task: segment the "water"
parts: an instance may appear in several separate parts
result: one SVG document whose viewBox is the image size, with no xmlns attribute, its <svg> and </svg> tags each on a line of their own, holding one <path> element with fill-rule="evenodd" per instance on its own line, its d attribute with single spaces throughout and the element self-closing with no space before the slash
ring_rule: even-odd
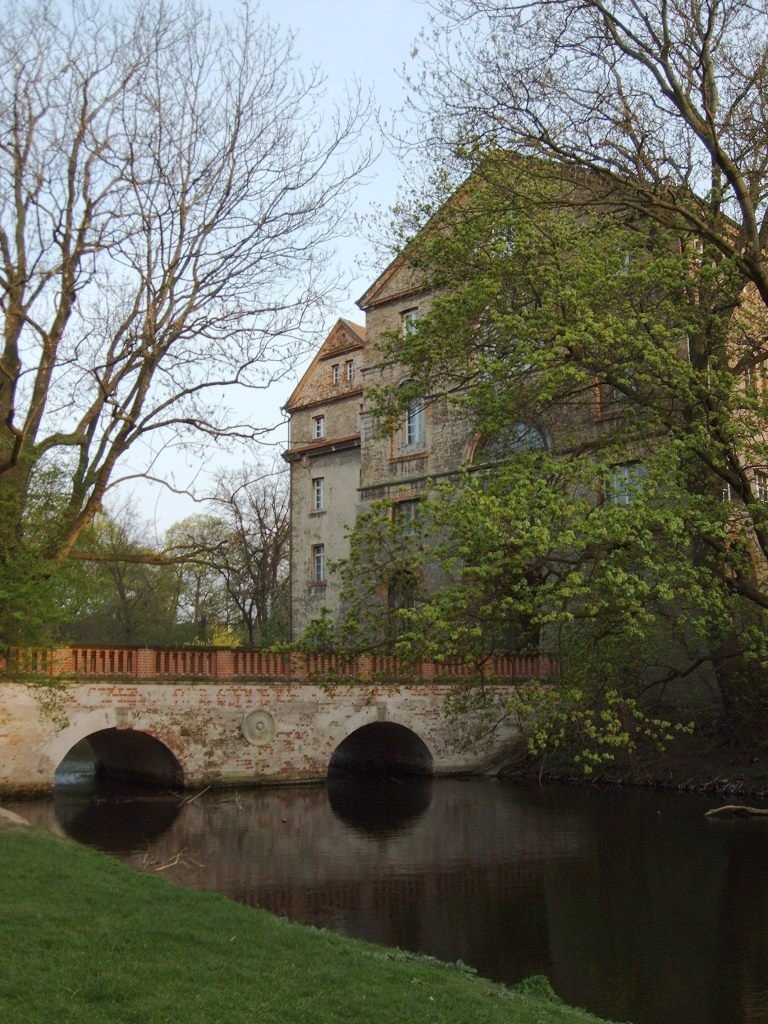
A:
<svg viewBox="0 0 768 1024">
<path fill-rule="evenodd" d="M 561 998 L 606 1017 L 642 1024 L 764 1024 L 768 1019 L 768 819 L 714 820 L 703 817 L 714 801 L 698 796 L 569 787 L 538 787 L 487 780 L 336 780 L 320 786 L 178 794 L 123 788 L 106 791 L 80 772 L 58 787 L 52 801 L 4 804 L 32 819 L 113 854 L 138 869 L 156 871 L 177 884 L 213 890 L 288 917 L 380 943 L 421 951 L 447 961 L 461 960 L 485 976 L 512 983 L 530 974 L 546 974 Z"/>
</svg>

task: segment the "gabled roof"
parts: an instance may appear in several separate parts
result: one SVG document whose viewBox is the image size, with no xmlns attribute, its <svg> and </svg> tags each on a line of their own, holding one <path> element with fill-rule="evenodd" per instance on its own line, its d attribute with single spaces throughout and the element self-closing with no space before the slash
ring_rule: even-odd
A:
<svg viewBox="0 0 768 1024">
<path fill-rule="evenodd" d="M 365 347 L 366 337 L 366 327 L 341 317 L 333 327 L 294 390 L 283 407 L 289 413 L 305 405 L 317 404 L 318 400 L 317 372 L 319 364 Z M 328 399 L 345 397 L 348 389 L 342 388 L 342 390 L 322 396 Z M 359 384 L 353 390 L 359 390 Z"/>
</svg>

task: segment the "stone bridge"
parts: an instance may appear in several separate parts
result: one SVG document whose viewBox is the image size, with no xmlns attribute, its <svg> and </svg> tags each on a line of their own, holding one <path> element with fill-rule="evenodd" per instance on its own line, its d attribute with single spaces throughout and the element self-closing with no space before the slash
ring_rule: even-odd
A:
<svg viewBox="0 0 768 1024">
<path fill-rule="evenodd" d="M 81 741 L 88 740 L 96 767 L 103 774 L 168 786 L 195 787 L 314 781 L 351 771 L 435 775 L 492 772 L 518 735 L 511 721 L 478 735 L 481 711 L 453 718 L 446 712 L 445 697 L 473 675 L 465 663 L 427 663 L 405 667 L 392 658 L 372 656 L 345 659 L 335 655 L 210 649 L 188 650 L 81 646 L 44 651 L 10 652 L 0 669 L 0 791 L 30 793 L 52 789 L 61 760 Z M 547 658 L 507 657 L 490 659 L 483 669 L 493 693 L 502 697 L 521 681 L 551 677 L 553 667 Z"/>
</svg>

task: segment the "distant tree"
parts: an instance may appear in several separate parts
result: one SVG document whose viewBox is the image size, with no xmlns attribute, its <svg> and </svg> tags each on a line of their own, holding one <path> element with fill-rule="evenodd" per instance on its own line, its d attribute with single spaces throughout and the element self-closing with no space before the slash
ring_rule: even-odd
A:
<svg viewBox="0 0 768 1024">
<path fill-rule="evenodd" d="M 216 562 L 221 550 L 229 543 L 226 524 L 218 517 L 208 514 L 196 514 L 171 526 L 165 534 L 164 545 L 167 556 L 174 559 L 179 588 L 178 635 L 185 640 L 192 640 L 203 643 L 210 642 L 216 630 L 228 627 L 232 618 L 230 606 Z"/>
<path fill-rule="evenodd" d="M 166 540 L 173 542 L 167 549 L 182 558 L 184 550 L 190 553 L 182 569 L 186 607 L 195 612 L 198 623 L 203 615 L 209 625 L 228 626 L 241 633 L 247 646 L 266 645 L 287 639 L 288 531 L 289 519 L 287 473 L 256 464 L 219 475 L 214 502 L 218 514 L 192 517 L 173 527 Z"/>
<path fill-rule="evenodd" d="M 0 556 L 5 641 L 13 638 L 13 606 L 22 604 L 30 572 L 41 581 L 72 551 L 110 489 L 127 476 L 149 475 L 163 446 L 252 438 L 261 427 L 233 412 L 226 398 L 234 388 L 266 388 L 294 365 L 302 334 L 330 297 L 329 242 L 340 232 L 351 188 L 367 158 L 357 147 L 364 114 L 358 96 L 345 111 L 323 105 L 323 82 L 316 71 L 304 76 L 295 65 L 293 44 L 246 2 L 228 24 L 186 0 L 111 7 L 75 0 L 62 11 L 46 0 L 26 4 L 8 0 L 0 46 L 0 110 L 5 128 L 0 145 L 0 315 L 4 329 L 0 355 L 0 502 L 4 525 Z M 34 491 L 50 468 L 56 467 L 58 500 L 54 516 L 31 523 Z"/>
<path fill-rule="evenodd" d="M 100 513 L 81 536 L 81 543 L 87 546 L 87 560 L 76 560 L 67 577 L 70 583 L 67 621 L 62 630 L 65 639 L 76 642 L 138 644 L 169 644 L 175 640 L 180 596 L 178 575 L 173 565 L 159 564 L 162 560 L 147 542 L 146 534 L 130 505 L 109 514 Z"/>
</svg>

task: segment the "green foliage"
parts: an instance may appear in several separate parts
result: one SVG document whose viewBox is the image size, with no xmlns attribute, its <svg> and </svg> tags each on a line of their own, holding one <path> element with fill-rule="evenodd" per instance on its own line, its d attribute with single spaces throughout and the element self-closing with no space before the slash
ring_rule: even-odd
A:
<svg viewBox="0 0 768 1024">
<path fill-rule="evenodd" d="M 50 556 L 50 544 L 56 538 L 60 524 L 60 514 L 64 501 L 60 488 L 61 474 L 51 465 L 32 475 L 29 493 L 23 498 L 11 479 L 0 487 L 0 521 L 4 525 L 0 534 L 0 649 L 12 645 L 44 645 L 55 641 L 60 625 L 67 615 L 69 597 L 77 583 L 77 574 L 72 568 Z"/>
<path fill-rule="evenodd" d="M 134 510 L 129 506 L 111 516 L 102 512 L 81 536 L 79 551 L 88 556 L 86 560 L 77 560 L 71 575 L 77 579 L 71 591 L 68 609 L 69 620 L 62 629 L 66 640 L 91 643 L 144 644 L 166 644 L 174 642 L 180 595 L 180 583 L 175 565 L 157 564 L 159 553 L 146 539 L 149 530 L 138 521 Z"/>
<path fill-rule="evenodd" d="M 576 201 L 520 175 L 512 160 L 490 164 L 404 252 L 432 291 L 431 307 L 406 336 L 391 337 L 382 352 L 384 364 L 407 366 L 412 392 L 454 405 L 453 413 L 475 424 L 474 456 L 461 472 L 427 490 L 416 530 L 404 538 L 387 507 L 375 509 L 357 526 L 347 573 L 351 626 L 410 658 L 464 657 L 482 674 L 489 655 L 508 651 L 549 653 L 560 663 L 562 680 L 557 690 L 535 690 L 510 710 L 528 724 L 533 750 L 567 746 L 586 771 L 603 764 L 620 749 L 631 753 L 640 738 L 663 746 L 676 731 L 664 715 L 649 710 L 671 683 L 708 670 L 730 694 L 729 710 L 744 722 L 768 702 L 765 667 L 768 596 L 768 506 L 756 473 L 768 467 L 768 391 L 741 372 L 743 354 L 764 335 L 764 312 L 744 291 L 738 264 L 682 235 L 633 217 L 580 209 Z M 419 597 L 406 608 L 387 608 L 386 582 L 404 570 L 418 577 Z M 377 413 L 385 422 L 397 418 L 410 395 L 382 384 L 373 394 Z"/>
</svg>

